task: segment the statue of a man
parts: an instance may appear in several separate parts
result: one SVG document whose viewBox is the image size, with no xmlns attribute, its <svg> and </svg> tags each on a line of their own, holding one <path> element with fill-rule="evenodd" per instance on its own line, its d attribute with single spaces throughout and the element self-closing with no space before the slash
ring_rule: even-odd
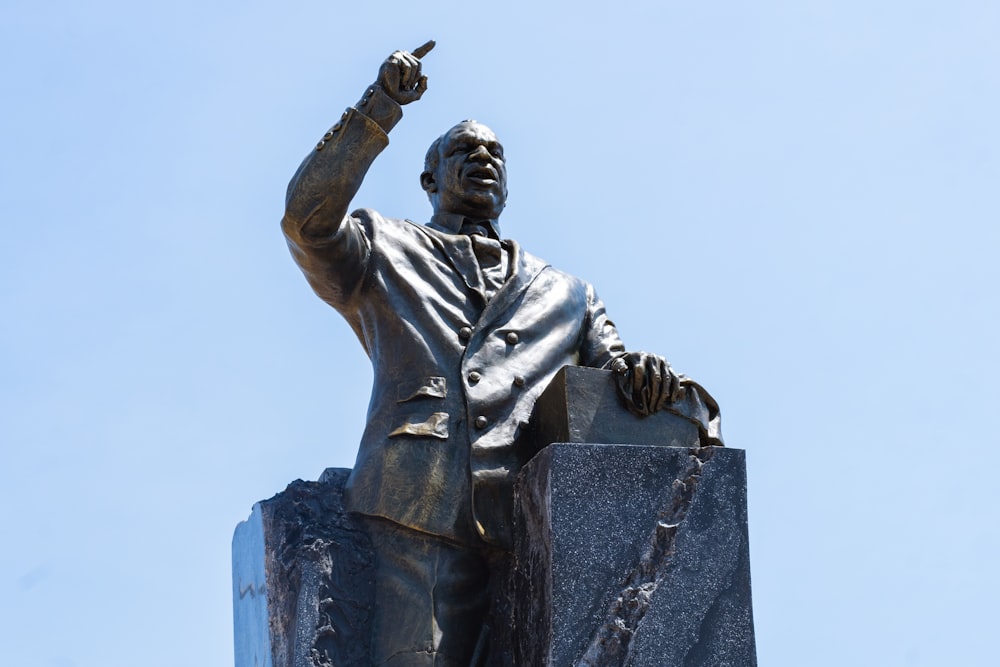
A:
<svg viewBox="0 0 1000 667">
<path fill-rule="evenodd" d="M 572 364 L 617 370 L 622 397 L 631 410 L 646 415 L 668 404 L 680 392 L 680 379 L 660 356 L 627 352 L 592 285 L 555 269 L 502 236 L 498 221 L 508 195 L 504 148 L 488 126 L 465 120 L 432 142 L 420 180 L 434 210 L 428 225 L 384 217 L 372 209 L 348 209 L 372 162 L 388 143 L 388 133 L 402 117 L 401 106 L 419 99 L 428 86 L 419 61 L 433 46 L 433 41 L 411 53 L 397 50 L 382 64 L 376 81 L 322 138 L 291 179 L 282 226 L 293 256 L 316 293 L 347 320 L 373 364 L 374 380 L 367 424 L 345 492 L 346 509 L 363 516 L 376 550 L 376 607 L 372 633 L 373 665 L 468 667 L 480 641 L 492 557 L 511 546 L 512 484 L 525 455 L 518 446 L 537 397 L 561 367 Z"/>
</svg>

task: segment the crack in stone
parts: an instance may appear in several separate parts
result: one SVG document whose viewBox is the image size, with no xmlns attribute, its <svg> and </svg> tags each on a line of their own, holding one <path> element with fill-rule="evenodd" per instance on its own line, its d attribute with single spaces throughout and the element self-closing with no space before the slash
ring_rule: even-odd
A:
<svg viewBox="0 0 1000 667">
<path fill-rule="evenodd" d="M 650 600 L 671 567 L 677 531 L 694 499 L 703 466 L 714 453 L 714 447 L 695 447 L 689 449 L 690 466 L 672 484 L 672 493 L 666 504 L 658 513 L 647 547 L 639 561 L 625 579 L 618 595 L 611 601 L 604 621 L 596 628 L 586 649 L 575 667 L 624 667 L 628 660 L 630 643 L 650 605 Z"/>
</svg>

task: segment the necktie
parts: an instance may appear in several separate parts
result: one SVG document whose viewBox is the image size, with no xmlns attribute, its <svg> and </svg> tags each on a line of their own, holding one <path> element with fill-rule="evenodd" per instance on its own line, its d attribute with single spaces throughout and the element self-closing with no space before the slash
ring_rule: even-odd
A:
<svg viewBox="0 0 1000 667">
<path fill-rule="evenodd" d="M 489 238 L 477 235 L 471 237 L 473 249 L 480 264 L 481 268 L 485 269 L 500 265 L 502 258 L 502 250 L 500 242 Z"/>
<path fill-rule="evenodd" d="M 472 221 L 467 221 L 462 225 L 461 232 L 469 236 L 472 243 L 472 247 L 478 261 L 484 285 L 484 295 L 488 303 L 502 286 L 507 277 L 507 258 L 499 240 L 490 237 L 487 230 L 492 229 L 487 223 L 483 224 Z"/>
</svg>

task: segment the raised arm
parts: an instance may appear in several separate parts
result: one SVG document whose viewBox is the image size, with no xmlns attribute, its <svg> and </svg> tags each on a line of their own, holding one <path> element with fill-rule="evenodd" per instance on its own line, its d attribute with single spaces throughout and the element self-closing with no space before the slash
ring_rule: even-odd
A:
<svg viewBox="0 0 1000 667">
<path fill-rule="evenodd" d="M 434 47 L 432 40 L 412 52 L 396 51 L 383 62 L 375 82 L 367 89 L 359 102 L 346 110 L 338 121 L 326 132 L 303 162 L 289 184 L 283 228 L 290 239 L 307 243 L 329 239 L 337 232 L 348 211 L 351 202 L 373 161 L 388 144 L 388 133 L 402 117 L 401 106 L 419 99 L 427 88 L 427 78 L 422 75 L 420 58 Z"/>
<path fill-rule="evenodd" d="M 388 133 L 402 117 L 401 106 L 419 99 L 427 88 L 427 78 L 422 75 L 420 58 L 433 48 L 434 42 L 429 42 L 412 52 L 396 51 L 383 62 L 375 82 L 369 87 L 356 105 L 347 109 L 304 160 L 289 184 L 282 227 L 293 257 L 318 295 L 336 308 L 345 304 L 364 272 L 370 247 L 368 237 L 360 224 L 348 215 L 350 205 L 373 161 L 388 144 Z"/>
</svg>

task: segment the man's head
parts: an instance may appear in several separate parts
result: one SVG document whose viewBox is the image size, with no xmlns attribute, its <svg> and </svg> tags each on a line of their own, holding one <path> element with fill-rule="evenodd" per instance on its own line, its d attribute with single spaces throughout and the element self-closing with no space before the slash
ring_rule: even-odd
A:
<svg viewBox="0 0 1000 667">
<path fill-rule="evenodd" d="M 497 219 L 505 205 L 507 194 L 507 177 L 503 149 L 492 130 L 476 121 L 468 120 L 457 124 L 432 143 L 426 155 L 424 171 L 420 178 L 422 187 L 427 193 L 435 213 L 453 213 L 481 219 Z"/>
</svg>

